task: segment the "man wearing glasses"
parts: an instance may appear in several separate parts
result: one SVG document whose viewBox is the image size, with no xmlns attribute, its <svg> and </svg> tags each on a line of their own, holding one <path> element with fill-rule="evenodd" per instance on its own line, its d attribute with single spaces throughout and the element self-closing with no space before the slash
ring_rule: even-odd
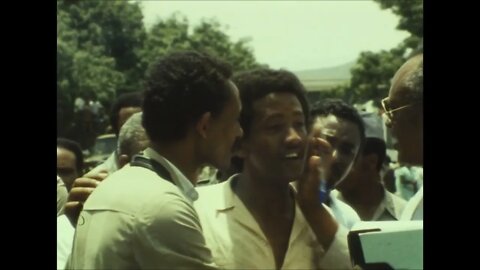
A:
<svg viewBox="0 0 480 270">
<path fill-rule="evenodd" d="M 393 77 L 391 86 L 388 97 L 382 100 L 382 104 L 384 111 L 383 115 L 385 120 L 386 126 L 391 129 L 391 134 L 396 140 L 394 146 L 398 153 L 398 159 L 399 163 L 419 166 L 423 166 L 423 54 L 419 54 L 411 58 L 404 64 L 400 68 Z M 423 187 L 421 187 L 415 195 L 410 200 L 405 208 L 401 219 L 408 220 L 423 220 Z"/>
</svg>

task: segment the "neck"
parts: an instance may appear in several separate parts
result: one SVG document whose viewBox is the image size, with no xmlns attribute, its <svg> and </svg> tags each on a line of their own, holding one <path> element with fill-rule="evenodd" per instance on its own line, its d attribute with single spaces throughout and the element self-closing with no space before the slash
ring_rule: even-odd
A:
<svg viewBox="0 0 480 270">
<path fill-rule="evenodd" d="M 244 169 L 241 174 L 235 190 L 236 194 L 243 202 L 248 209 L 253 212 L 273 214 L 273 212 L 280 214 L 288 214 L 293 210 L 294 204 L 294 199 L 291 192 L 292 192 L 288 182 L 284 181 L 275 181 L 275 179 L 270 179 L 270 181 L 256 177 L 249 171 Z"/>
<path fill-rule="evenodd" d="M 366 178 L 359 182 L 361 183 L 352 189 L 340 191 L 345 200 L 352 204 L 359 205 L 378 205 L 384 197 L 384 188 L 380 181 L 380 176 L 377 174 Z"/>
<path fill-rule="evenodd" d="M 191 146 L 183 141 L 178 142 L 160 143 L 155 143 L 151 142 L 150 147 L 158 153 L 164 157 L 173 164 L 185 175 L 187 179 L 191 181 L 194 186 L 197 180 L 198 172 L 200 168 L 200 164 L 196 164 L 194 161 L 193 155 L 188 154 L 192 152 L 191 150 Z"/>
</svg>

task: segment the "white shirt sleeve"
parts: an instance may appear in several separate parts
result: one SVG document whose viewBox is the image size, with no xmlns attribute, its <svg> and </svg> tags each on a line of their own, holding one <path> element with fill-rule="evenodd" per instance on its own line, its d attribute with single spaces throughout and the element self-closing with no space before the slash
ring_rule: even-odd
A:
<svg viewBox="0 0 480 270">
<path fill-rule="evenodd" d="M 71 252 L 75 232 L 75 228 L 71 224 L 67 217 L 64 215 L 60 215 L 62 216 L 57 217 L 57 269 L 64 269 L 68 258 Z"/>
<path fill-rule="evenodd" d="M 64 183 L 58 175 L 57 177 L 57 217 L 58 217 L 63 214 L 64 210 L 65 203 L 67 202 L 68 194 L 68 192 L 66 188 Z"/>
<path fill-rule="evenodd" d="M 137 219 L 138 224 L 134 225 L 136 237 L 134 244 L 134 255 L 141 269 L 175 269 L 179 268 L 202 269 L 215 269 L 212 258 L 211 252 L 206 245 L 197 214 L 190 203 L 188 202 L 178 194 L 168 192 L 163 195 L 160 203 L 152 203 L 146 204 L 140 215 Z"/>
</svg>

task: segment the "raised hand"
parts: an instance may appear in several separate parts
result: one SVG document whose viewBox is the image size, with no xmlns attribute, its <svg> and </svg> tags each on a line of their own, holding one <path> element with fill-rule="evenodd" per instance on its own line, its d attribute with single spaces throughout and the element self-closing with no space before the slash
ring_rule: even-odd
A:
<svg viewBox="0 0 480 270">
<path fill-rule="evenodd" d="M 94 190 L 102 180 L 106 178 L 109 174 L 105 171 L 102 171 L 96 174 L 85 175 L 75 180 L 70 191 L 65 207 L 64 212 L 67 217 L 73 226 L 76 227 L 79 215 L 83 208 L 83 205 L 87 199 Z"/>
</svg>

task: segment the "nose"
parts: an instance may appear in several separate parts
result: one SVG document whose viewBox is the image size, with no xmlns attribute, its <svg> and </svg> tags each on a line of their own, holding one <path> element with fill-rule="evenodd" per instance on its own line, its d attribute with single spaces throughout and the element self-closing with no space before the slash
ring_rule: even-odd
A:
<svg viewBox="0 0 480 270">
<path fill-rule="evenodd" d="M 302 142 L 303 138 L 302 134 L 299 134 L 299 133 L 295 128 L 291 127 L 290 129 L 289 127 L 288 133 L 286 138 L 286 142 L 289 144 L 294 145 L 300 144 Z"/>
</svg>

